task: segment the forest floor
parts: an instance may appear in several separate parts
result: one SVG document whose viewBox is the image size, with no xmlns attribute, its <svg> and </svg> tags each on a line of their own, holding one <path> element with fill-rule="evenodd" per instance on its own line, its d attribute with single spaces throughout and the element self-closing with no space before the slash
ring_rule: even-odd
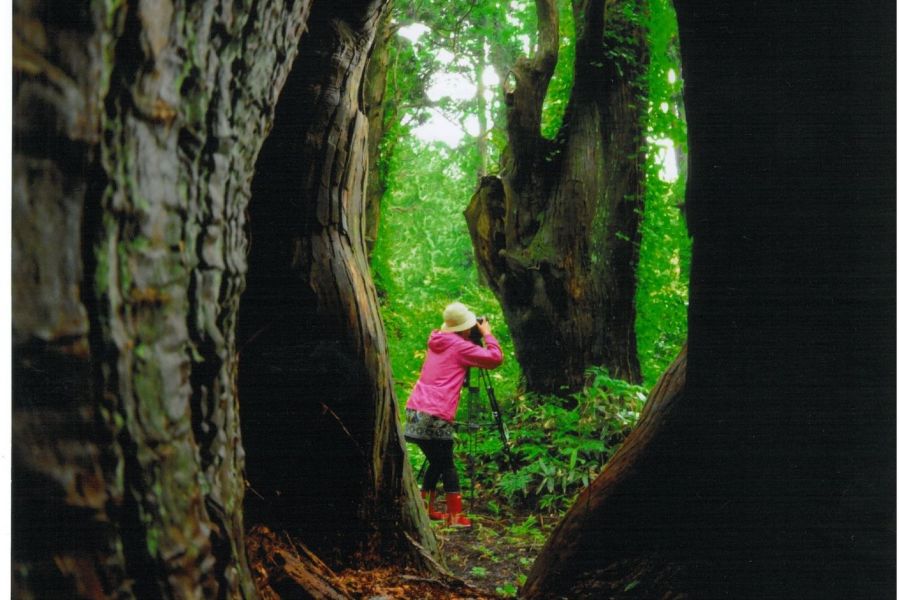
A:
<svg viewBox="0 0 900 600">
<path fill-rule="evenodd" d="M 254 527 L 248 536 L 248 547 L 252 572 L 263 600 L 284 600 L 309 596 L 334 599 L 349 598 L 371 600 L 493 600 L 515 597 L 544 542 L 559 518 L 549 518 L 478 499 L 466 507 L 473 524 L 471 528 L 451 528 L 435 521 L 433 526 L 445 564 L 458 581 L 438 579 L 395 568 L 333 572 L 298 542 L 261 526 Z"/>
<path fill-rule="evenodd" d="M 502 597 L 515 597 L 517 589 L 523 584 L 539 551 L 560 517 L 551 517 L 523 509 L 513 509 L 495 502 L 484 502 L 477 500 L 467 508 L 467 514 L 474 524 L 469 530 L 434 525 L 442 554 L 451 572 L 471 586 Z"/>
</svg>

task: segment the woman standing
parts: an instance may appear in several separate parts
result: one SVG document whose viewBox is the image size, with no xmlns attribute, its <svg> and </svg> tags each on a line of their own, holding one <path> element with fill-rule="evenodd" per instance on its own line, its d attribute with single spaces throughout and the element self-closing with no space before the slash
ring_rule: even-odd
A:
<svg viewBox="0 0 900 600">
<path fill-rule="evenodd" d="M 453 302 L 444 309 L 442 327 L 430 335 L 426 357 L 418 380 L 406 405 L 406 420 L 405 439 L 419 445 L 428 460 L 421 496 L 428 499 L 429 516 L 433 519 L 443 519 L 451 526 L 470 527 L 471 523 L 463 513 L 458 475 L 453 460 L 453 425 L 459 402 L 461 389 L 469 367 L 492 369 L 502 364 L 503 354 L 486 318 L 480 320 L 460 302 Z M 446 515 L 435 510 L 436 487 L 439 480 L 443 480 L 447 509 Z M 484 347 L 469 340 L 476 327 L 484 341 Z"/>
</svg>

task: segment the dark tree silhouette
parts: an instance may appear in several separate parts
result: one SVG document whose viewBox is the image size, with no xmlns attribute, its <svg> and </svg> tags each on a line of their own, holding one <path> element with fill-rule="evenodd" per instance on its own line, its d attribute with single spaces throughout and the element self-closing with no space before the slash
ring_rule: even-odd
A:
<svg viewBox="0 0 900 600">
<path fill-rule="evenodd" d="M 663 379 L 636 430 L 598 479 L 579 497 L 536 561 L 523 592 L 524 598 L 605 597 L 787 598 L 893 598 L 895 590 L 895 368 L 894 9 L 887 3 L 870 3 L 853 9 L 810 2 L 771 4 L 678 1 L 690 147 L 687 215 L 694 242 L 689 317 L 690 349 Z"/>
</svg>

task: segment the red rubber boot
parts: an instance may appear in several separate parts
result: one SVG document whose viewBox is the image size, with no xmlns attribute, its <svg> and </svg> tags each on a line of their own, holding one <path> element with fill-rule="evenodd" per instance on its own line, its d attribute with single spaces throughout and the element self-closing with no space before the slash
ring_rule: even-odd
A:
<svg viewBox="0 0 900 600">
<path fill-rule="evenodd" d="M 446 493 L 446 499 L 448 512 L 446 518 L 446 524 L 450 526 L 464 528 L 471 527 L 471 522 L 462 512 L 462 504 L 461 493 Z"/>
<path fill-rule="evenodd" d="M 421 495 L 426 504 L 429 517 L 432 520 L 445 520 L 447 515 L 436 510 L 436 491 L 432 490 L 428 492 L 422 489 Z"/>
</svg>

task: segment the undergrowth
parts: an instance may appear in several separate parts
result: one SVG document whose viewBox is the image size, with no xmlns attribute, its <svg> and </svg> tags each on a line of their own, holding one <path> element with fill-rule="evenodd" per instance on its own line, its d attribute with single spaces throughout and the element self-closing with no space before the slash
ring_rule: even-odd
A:
<svg viewBox="0 0 900 600">
<path fill-rule="evenodd" d="M 499 515 L 504 507 L 537 509 L 545 514 L 555 515 L 565 511 L 580 491 L 596 477 L 635 425 L 647 396 L 646 388 L 611 378 L 604 369 L 592 368 L 589 372 L 589 384 L 579 393 L 570 398 L 523 394 L 498 402 L 509 442 L 508 449 L 504 445 L 485 390 L 464 394 L 457 420 L 456 456 L 463 488 L 477 491 L 492 511 Z M 420 469 L 424 459 L 415 446 L 410 445 L 414 468 Z"/>
</svg>

